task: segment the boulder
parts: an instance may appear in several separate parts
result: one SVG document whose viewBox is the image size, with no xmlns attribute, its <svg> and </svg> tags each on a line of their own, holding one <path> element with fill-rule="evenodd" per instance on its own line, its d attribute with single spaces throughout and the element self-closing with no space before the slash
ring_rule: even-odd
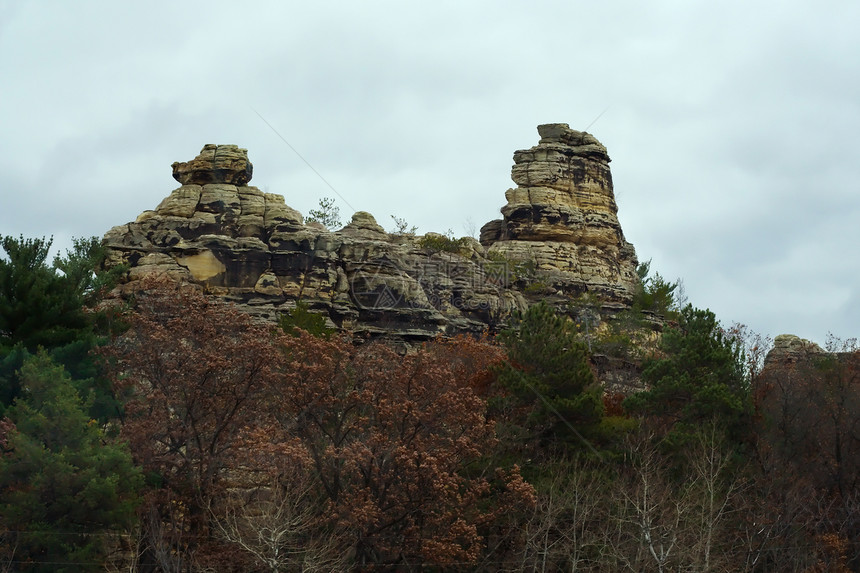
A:
<svg viewBox="0 0 860 573">
<path fill-rule="evenodd" d="M 183 185 L 203 185 L 213 183 L 223 183 L 244 186 L 252 179 L 253 167 L 248 158 L 246 149 L 242 149 L 235 145 L 226 145 L 206 144 L 196 158 L 187 162 L 176 162 L 172 164 L 173 177 Z"/>
</svg>

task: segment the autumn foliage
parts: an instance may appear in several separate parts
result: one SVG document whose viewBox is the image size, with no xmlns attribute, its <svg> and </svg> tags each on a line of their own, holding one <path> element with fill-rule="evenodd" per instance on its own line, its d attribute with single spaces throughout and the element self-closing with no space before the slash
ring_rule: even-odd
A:
<svg viewBox="0 0 860 573">
<path fill-rule="evenodd" d="M 623 353 L 635 365 L 643 387 L 624 394 L 602 388 L 596 341 L 579 331 L 560 308 L 535 304 L 495 339 L 462 336 L 399 349 L 381 340 L 353 340 L 318 326 L 326 321 L 307 307 L 274 325 L 261 323 L 195 287 L 152 278 L 143 280 L 128 306 L 133 309 L 94 338 L 87 328 L 81 349 L 102 347 L 97 356 L 46 349 L 32 356 L 20 343 L 0 353 L 5 412 L 0 429 L 0 570 L 271 571 L 716 571 L 777 572 L 860 571 L 860 357 L 855 344 L 780 359 L 766 358 L 769 342 L 739 326 L 723 328 L 712 313 L 689 306 L 677 310 L 653 346 Z"/>
<path fill-rule="evenodd" d="M 153 556 L 165 552 L 198 562 L 218 547 L 194 541 L 231 523 L 236 539 L 254 520 L 236 520 L 236 506 L 225 502 L 227 491 L 268 487 L 267 496 L 295 494 L 279 484 L 301 482 L 307 507 L 305 527 L 330 534 L 353 565 L 362 568 L 422 564 L 450 565 L 476 562 L 484 547 L 481 530 L 500 514 L 490 494 L 528 505 L 534 493 L 512 467 L 497 478 L 495 468 L 482 466 L 482 458 L 496 446 L 494 424 L 486 417 L 486 376 L 503 355 L 496 346 L 467 339 L 428 344 L 403 357 L 384 344 L 368 343 L 358 347 L 343 339 L 324 340 L 305 333 L 290 337 L 253 324 L 245 315 L 190 290 L 159 283 L 139 295 L 139 306 L 128 333 L 111 351 L 119 393 L 127 399 L 122 432 L 154 485 L 149 511 L 159 507 L 158 528 L 150 528 L 147 541 Z"/>
</svg>

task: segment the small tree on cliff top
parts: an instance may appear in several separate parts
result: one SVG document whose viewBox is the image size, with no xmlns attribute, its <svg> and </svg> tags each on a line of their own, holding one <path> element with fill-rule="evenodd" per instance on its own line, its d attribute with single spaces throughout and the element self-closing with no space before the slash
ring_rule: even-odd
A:
<svg viewBox="0 0 860 573">
<path fill-rule="evenodd" d="M 333 198 L 324 198 L 319 199 L 319 208 L 309 210 L 307 220 L 307 222 L 315 221 L 320 223 L 329 229 L 335 229 L 341 227 L 340 211 Z"/>
</svg>

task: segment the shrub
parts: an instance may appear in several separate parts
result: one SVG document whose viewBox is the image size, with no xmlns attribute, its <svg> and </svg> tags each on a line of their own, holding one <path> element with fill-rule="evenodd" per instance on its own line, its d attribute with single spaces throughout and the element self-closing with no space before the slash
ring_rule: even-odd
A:
<svg viewBox="0 0 860 573">
<path fill-rule="evenodd" d="M 453 233 L 450 229 L 445 235 L 434 233 L 429 233 L 420 238 L 418 242 L 420 247 L 435 252 L 440 252 L 461 253 L 468 244 L 469 240 L 465 237 L 457 239 L 453 239 Z"/>
<path fill-rule="evenodd" d="M 281 315 L 278 322 L 279 327 L 287 334 L 293 336 L 299 336 L 298 330 L 303 330 L 315 337 L 327 339 L 334 333 L 334 329 L 327 326 L 325 317 L 318 313 L 311 312 L 307 303 L 302 301 L 298 301 L 295 308 L 289 310 Z"/>
</svg>

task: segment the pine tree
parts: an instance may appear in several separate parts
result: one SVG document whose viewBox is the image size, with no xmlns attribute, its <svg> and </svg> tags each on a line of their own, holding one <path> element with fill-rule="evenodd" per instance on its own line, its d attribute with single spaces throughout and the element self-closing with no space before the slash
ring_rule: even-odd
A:
<svg viewBox="0 0 860 573">
<path fill-rule="evenodd" d="M 13 402 L 22 387 L 17 374 L 25 359 L 43 347 L 54 361 L 64 366 L 84 397 L 94 390 L 93 414 L 100 419 L 115 415 L 118 407 L 106 380 L 101 377 L 90 353 L 105 337 L 108 312 L 95 308 L 106 290 L 112 287 L 123 270 L 120 266 L 107 272 L 100 269 L 106 254 L 97 238 L 73 239 L 73 248 L 62 257 L 56 256 L 52 267 L 46 263 L 53 240 L 0 237 L 1 244 L 7 259 L 0 258 L 0 413 Z"/>
<path fill-rule="evenodd" d="M 677 327 L 667 328 L 663 335 L 660 355 L 647 360 L 643 366 L 642 378 L 650 390 L 638 393 L 625 400 L 624 405 L 628 410 L 660 420 L 667 430 L 674 431 L 675 437 L 681 439 L 703 423 L 710 423 L 716 418 L 734 441 L 743 440 L 750 418 L 751 401 L 748 384 L 744 376 L 743 350 L 739 341 L 725 333 L 712 312 L 687 305 L 680 313 Z"/>
<path fill-rule="evenodd" d="M 79 294 L 64 277 L 45 264 L 53 240 L 15 238 L 6 236 L 0 242 L 9 260 L 0 259 L 0 352 L 7 353 L 19 343 L 31 354 L 39 347 L 54 348 L 71 342 L 90 325 L 83 309 L 83 302 Z"/>
<path fill-rule="evenodd" d="M 8 418 L 0 438 L 3 454 L 0 458 L 0 527 L 4 532 L 0 540 L 0 550 L 16 562 L 27 564 L 27 571 L 77 571 L 102 570 L 107 549 L 107 532 L 122 530 L 131 523 L 142 480 L 125 445 L 111 442 L 96 422 L 87 415 L 88 404 L 82 400 L 67 373 L 42 352 L 25 360 L 21 373 L 23 392 L 8 411 Z"/>
<path fill-rule="evenodd" d="M 525 427 L 543 439 L 564 439 L 584 447 L 582 440 L 599 425 L 603 412 L 601 392 L 589 363 L 587 346 L 579 341 L 574 326 L 567 317 L 558 316 L 546 303 L 542 302 L 529 309 L 517 320 L 512 328 L 503 332 L 500 337 L 508 352 L 509 362 L 500 372 L 500 381 L 519 403 L 532 407 Z"/>
</svg>

